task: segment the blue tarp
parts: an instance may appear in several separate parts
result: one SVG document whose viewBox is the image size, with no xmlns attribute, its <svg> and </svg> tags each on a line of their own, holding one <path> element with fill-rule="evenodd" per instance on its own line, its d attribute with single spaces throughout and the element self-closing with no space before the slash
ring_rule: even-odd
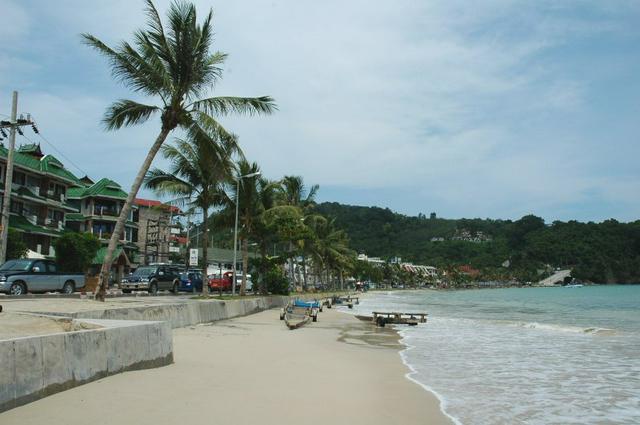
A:
<svg viewBox="0 0 640 425">
<path fill-rule="evenodd" d="M 294 302 L 294 306 L 299 307 L 318 308 L 320 307 L 320 303 L 317 301 L 306 302 L 301 300 L 295 300 Z"/>
</svg>

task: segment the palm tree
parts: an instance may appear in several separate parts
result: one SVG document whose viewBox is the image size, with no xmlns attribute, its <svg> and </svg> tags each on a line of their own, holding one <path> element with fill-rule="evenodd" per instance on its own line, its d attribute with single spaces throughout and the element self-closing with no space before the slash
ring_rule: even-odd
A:
<svg viewBox="0 0 640 425">
<path fill-rule="evenodd" d="M 267 96 L 254 98 L 221 96 L 207 97 L 222 75 L 222 67 L 227 55 L 223 53 L 210 51 L 213 40 L 212 9 L 202 22 L 198 24 L 195 5 L 182 1 L 172 2 L 167 13 L 168 25 L 166 29 L 152 1 L 146 0 L 147 27 L 133 33 L 133 44 L 123 41 L 113 49 L 91 34 L 82 34 L 83 41 L 108 59 L 114 78 L 135 92 L 153 98 L 155 104 L 144 104 L 132 100 L 120 99 L 107 108 L 103 121 L 109 131 L 146 122 L 153 115 L 160 114 L 160 131 L 141 166 L 132 185 L 111 237 L 101 270 L 97 299 L 104 300 L 104 296 L 110 263 L 133 201 L 154 158 L 170 133 L 178 127 L 189 127 L 194 121 L 209 122 L 210 126 L 217 126 L 220 136 L 225 139 L 233 138 L 214 119 L 231 113 L 250 114 L 271 114 L 276 108 L 273 99 Z"/>
<path fill-rule="evenodd" d="M 319 189 L 319 185 L 313 185 L 308 191 L 301 176 L 285 176 L 281 181 L 281 187 L 279 195 L 280 204 L 295 207 L 300 209 L 303 216 L 303 221 L 306 222 L 311 214 L 310 212 L 315 204 L 315 198 Z M 302 253 L 303 263 L 303 288 L 306 289 L 307 283 L 305 253 L 306 255 L 305 240 L 297 240 L 298 247 Z M 290 241 L 289 249 L 290 253 L 290 279 L 294 282 L 294 263 L 293 259 L 294 253 L 294 246 L 293 241 Z"/>
<path fill-rule="evenodd" d="M 171 161 L 171 170 L 167 172 L 157 169 L 150 170 L 145 179 L 145 186 L 162 195 L 169 194 L 180 196 L 192 207 L 201 209 L 203 216 L 203 247 L 204 275 L 206 275 L 208 252 L 209 212 L 212 207 L 222 204 L 226 196 L 224 192 L 224 186 L 231 182 L 235 167 L 233 157 L 241 152 L 234 138 L 227 138 L 216 132 L 207 131 L 194 123 L 188 130 L 186 139 L 176 139 L 175 145 L 166 145 L 162 147 L 163 155 Z M 206 286 L 204 282 L 202 290 L 204 295 Z"/>
<path fill-rule="evenodd" d="M 242 226 L 239 236 L 241 245 L 242 255 L 242 264 L 243 272 L 239 296 L 244 296 L 246 293 L 246 286 L 248 270 L 249 252 L 249 240 L 253 234 L 254 228 L 254 224 L 263 211 L 263 207 L 260 201 L 259 182 L 259 178 L 260 170 L 256 162 L 250 163 L 245 160 L 240 160 L 237 166 L 238 172 L 238 176 L 249 176 L 251 177 L 240 178 L 238 185 L 233 186 L 233 208 L 235 208 L 235 203 L 238 203 L 239 209 L 239 221 Z M 235 193 L 237 187 L 239 192 Z"/>
<path fill-rule="evenodd" d="M 336 229 L 335 224 L 335 219 L 329 220 L 323 217 L 319 216 L 311 222 L 311 227 L 315 236 L 312 245 L 310 249 L 315 263 L 318 265 L 320 270 L 325 272 L 325 276 L 327 284 L 331 279 L 331 272 L 336 272 L 342 285 L 342 280 L 343 272 L 351 266 L 351 259 L 355 257 L 355 253 L 348 248 L 348 238 L 346 234 L 343 230 Z"/>
</svg>

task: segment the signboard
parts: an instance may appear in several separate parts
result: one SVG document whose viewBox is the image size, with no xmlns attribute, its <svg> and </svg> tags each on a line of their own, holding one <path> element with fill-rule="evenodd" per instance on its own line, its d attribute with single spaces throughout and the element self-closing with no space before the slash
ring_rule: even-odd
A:
<svg viewBox="0 0 640 425">
<path fill-rule="evenodd" d="M 197 266 L 198 264 L 198 249 L 190 249 L 189 261 L 189 265 L 192 266 Z"/>
</svg>

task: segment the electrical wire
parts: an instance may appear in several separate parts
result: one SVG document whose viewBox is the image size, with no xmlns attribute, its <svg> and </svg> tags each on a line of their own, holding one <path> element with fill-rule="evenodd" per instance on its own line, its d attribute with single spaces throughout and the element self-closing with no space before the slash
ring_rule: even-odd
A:
<svg viewBox="0 0 640 425">
<path fill-rule="evenodd" d="M 76 164 L 57 148 L 47 139 L 40 133 L 35 133 L 43 140 L 52 148 L 63 158 L 67 161 L 79 171 L 84 174 L 88 176 L 88 173 Z M 35 144 L 35 142 L 34 142 L 25 135 L 23 133 L 22 137 L 23 137 L 29 141 L 30 143 Z"/>
</svg>

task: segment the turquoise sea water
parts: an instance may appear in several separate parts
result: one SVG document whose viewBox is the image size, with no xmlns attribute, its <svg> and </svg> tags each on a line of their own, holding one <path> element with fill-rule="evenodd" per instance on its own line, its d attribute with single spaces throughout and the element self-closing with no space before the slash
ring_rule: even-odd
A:
<svg viewBox="0 0 640 425">
<path fill-rule="evenodd" d="M 370 294 L 354 310 L 359 313 L 375 311 L 428 311 L 430 323 L 412 328 L 402 328 L 403 342 L 409 347 L 400 354 L 412 371 L 408 377 L 435 393 L 441 399 L 443 410 L 461 424 L 640 424 L 640 286 L 613 285 L 576 288 L 540 288 L 455 291 L 404 291 Z"/>
</svg>

